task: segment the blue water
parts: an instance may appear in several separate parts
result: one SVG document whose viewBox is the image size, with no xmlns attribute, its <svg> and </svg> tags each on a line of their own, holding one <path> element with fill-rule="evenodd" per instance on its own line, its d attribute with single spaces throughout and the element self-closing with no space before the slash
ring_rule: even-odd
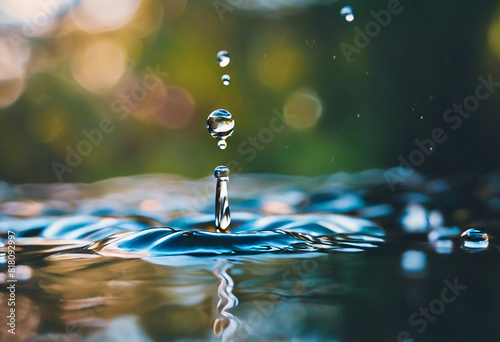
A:
<svg viewBox="0 0 500 342">
<path fill-rule="evenodd" d="M 7 244 L 8 231 L 15 232 L 17 273 L 17 304 L 24 316 L 18 323 L 19 333 L 34 340 L 141 341 L 397 341 L 399 336 L 409 336 L 417 341 L 493 341 L 498 331 L 499 299 L 496 283 L 500 282 L 498 236 L 500 211 L 500 177 L 493 175 L 447 179 L 427 179 L 418 175 L 409 178 L 392 192 L 384 180 L 384 171 L 374 170 L 359 174 L 338 174 L 316 178 L 308 178 L 271 175 L 237 175 L 232 178 L 229 192 L 233 220 L 228 233 L 215 233 L 214 217 L 213 177 L 196 181 L 171 176 L 155 175 L 105 180 L 95 184 L 3 185 L 0 230 Z M 489 246 L 472 250 L 462 247 L 461 232 L 474 227 L 489 235 Z M 450 281 L 467 287 L 441 310 L 437 301 Z M 421 307 L 432 309 L 434 320 L 427 319 L 418 312 Z M 7 307 L 5 296 L 1 300 L 2 317 Z M 7 275 L 0 272 L 0 281 L 6 285 Z M 6 266 L 5 253 L 0 260 Z M 2 327 L 2 341 L 7 336 Z"/>
</svg>

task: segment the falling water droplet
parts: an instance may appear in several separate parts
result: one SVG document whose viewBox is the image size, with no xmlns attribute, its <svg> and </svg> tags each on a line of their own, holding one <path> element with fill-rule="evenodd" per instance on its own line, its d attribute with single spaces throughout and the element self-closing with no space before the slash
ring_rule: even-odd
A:
<svg viewBox="0 0 500 342">
<path fill-rule="evenodd" d="M 226 74 L 224 75 L 223 75 L 221 79 L 223 84 L 227 86 L 228 84 L 229 86 L 230 80 L 230 76 Z"/>
<path fill-rule="evenodd" d="M 345 6 L 341 9 L 340 14 L 343 15 L 346 21 L 350 22 L 354 20 L 354 15 L 351 6 Z"/>
<path fill-rule="evenodd" d="M 357 117 L 360 118 L 360 114 L 358 112 Z"/>
<path fill-rule="evenodd" d="M 420 116 L 421 121 L 423 118 L 424 120 L 424 116 Z"/>
<path fill-rule="evenodd" d="M 227 190 L 227 183 L 229 179 L 229 169 L 225 166 L 221 165 L 216 167 L 214 171 L 214 175 L 217 180 L 216 186 L 215 221 L 215 225 L 218 232 L 226 232 L 231 222 Z"/>
<path fill-rule="evenodd" d="M 218 143 L 219 148 L 223 150 L 226 149 L 227 145 L 227 142 L 224 140 L 219 140 Z"/>
<path fill-rule="evenodd" d="M 226 67 L 230 62 L 230 58 L 228 52 L 224 50 L 218 52 L 217 57 L 218 63 L 220 67 Z"/>
<path fill-rule="evenodd" d="M 206 125 L 207 129 L 211 135 L 215 138 L 219 140 L 218 146 L 223 149 L 228 145 L 224 142 L 223 144 L 219 141 L 223 141 L 229 137 L 233 132 L 235 123 L 231 113 L 223 109 L 217 109 L 208 116 Z"/>
<path fill-rule="evenodd" d="M 484 232 L 477 229 L 472 228 L 467 230 L 462 233 L 461 237 L 462 247 L 469 249 L 484 249 L 488 247 L 489 241 L 488 235 Z"/>
</svg>

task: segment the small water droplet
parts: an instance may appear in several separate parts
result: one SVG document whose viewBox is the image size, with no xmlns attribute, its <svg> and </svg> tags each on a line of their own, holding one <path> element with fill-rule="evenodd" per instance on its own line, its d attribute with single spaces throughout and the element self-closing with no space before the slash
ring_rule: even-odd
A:
<svg viewBox="0 0 500 342">
<path fill-rule="evenodd" d="M 228 52 L 224 50 L 220 51 L 219 51 L 217 55 L 217 60 L 220 67 L 226 67 L 230 62 L 230 58 Z"/>
<path fill-rule="evenodd" d="M 217 109 L 208 116 L 207 121 L 206 127 L 210 134 L 215 138 L 222 141 L 228 138 L 233 132 L 235 123 L 231 113 L 223 109 Z M 221 147 L 220 142 L 218 145 L 223 149 L 225 148 Z"/>
<path fill-rule="evenodd" d="M 336 56 L 333 56 L 333 59 L 336 59 Z"/>
<path fill-rule="evenodd" d="M 230 80 L 230 76 L 226 74 L 224 75 L 223 75 L 221 79 L 223 84 L 227 86 L 228 84 L 229 86 Z"/>
<path fill-rule="evenodd" d="M 226 149 L 227 145 L 227 142 L 224 140 L 219 140 L 218 143 L 219 148 L 223 150 Z"/>
<path fill-rule="evenodd" d="M 360 118 L 360 114 L 358 112 L 357 117 Z"/>
<path fill-rule="evenodd" d="M 423 118 L 424 120 L 424 116 L 420 116 L 421 121 Z"/>
<path fill-rule="evenodd" d="M 346 21 L 350 22 L 354 20 L 354 15 L 351 6 L 345 6 L 341 9 L 340 14 L 343 15 Z"/>
<path fill-rule="evenodd" d="M 222 165 L 218 166 L 217 166 L 214 171 L 214 177 L 218 179 L 221 179 L 229 176 L 230 171 L 229 170 L 226 166 Z"/>
<path fill-rule="evenodd" d="M 461 234 L 461 240 L 463 248 L 478 249 L 484 249 L 488 247 L 489 241 L 488 235 L 486 233 L 474 228 L 472 228 L 465 231 Z"/>
</svg>

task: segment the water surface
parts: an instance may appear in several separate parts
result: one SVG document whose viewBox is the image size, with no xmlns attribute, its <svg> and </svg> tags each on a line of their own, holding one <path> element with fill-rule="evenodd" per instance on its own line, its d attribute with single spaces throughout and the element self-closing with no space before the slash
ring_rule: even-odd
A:
<svg viewBox="0 0 500 342">
<path fill-rule="evenodd" d="M 496 175 L 458 177 L 447 179 L 428 179 L 415 174 L 392 191 L 385 182 L 384 171 L 373 170 L 358 174 L 337 174 L 316 178 L 308 178 L 273 175 L 234 175 L 229 189 L 232 217 L 229 233 L 217 233 L 214 224 L 214 177 L 194 181 L 167 175 L 154 175 L 112 179 L 92 184 L 3 185 L 0 228 L 5 239 L 8 229 L 16 233 L 17 291 L 16 304 L 18 315 L 16 336 L 8 335 L 5 328 L 7 310 L 6 273 L 0 275 L 3 284 L 1 298 L 1 341 L 397 341 L 408 335 L 417 341 L 494 341 L 498 333 L 500 295 L 496 286 L 500 280 L 498 244 L 500 201 L 500 177 Z M 489 235 L 489 244 L 482 248 L 467 248 L 459 235 L 471 227 Z M 444 290 L 448 304 L 441 301 Z"/>
</svg>

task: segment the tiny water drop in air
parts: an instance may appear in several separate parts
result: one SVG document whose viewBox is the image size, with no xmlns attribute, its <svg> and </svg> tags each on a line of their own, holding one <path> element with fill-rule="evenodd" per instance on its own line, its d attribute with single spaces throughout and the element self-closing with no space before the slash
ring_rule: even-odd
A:
<svg viewBox="0 0 500 342">
<path fill-rule="evenodd" d="M 351 22 L 354 20 L 354 15 L 351 6 L 345 6 L 341 9 L 340 14 L 343 15 L 346 21 Z"/>
<path fill-rule="evenodd" d="M 224 140 L 219 140 L 218 143 L 218 147 L 223 150 L 226 149 L 227 145 L 227 142 Z"/>
<path fill-rule="evenodd" d="M 231 114 L 227 110 L 221 109 L 217 109 L 208 116 L 206 125 L 207 129 L 212 136 L 218 140 L 222 141 L 228 138 L 233 132 L 235 123 L 233 118 Z M 218 146 L 224 149 L 225 145 L 223 148 L 219 141 Z"/>
<path fill-rule="evenodd" d="M 217 55 L 217 60 L 220 67 L 226 67 L 230 62 L 230 58 L 228 52 L 224 50 L 220 51 L 219 51 Z"/>
<path fill-rule="evenodd" d="M 221 79 L 224 86 L 225 84 L 226 86 L 229 85 L 230 81 L 230 76 L 226 74 L 224 75 L 223 75 Z"/>
<path fill-rule="evenodd" d="M 474 228 L 472 228 L 465 231 L 461 234 L 461 240 L 463 248 L 472 249 L 484 249 L 488 247 L 489 243 L 489 239 L 486 233 Z"/>
</svg>

